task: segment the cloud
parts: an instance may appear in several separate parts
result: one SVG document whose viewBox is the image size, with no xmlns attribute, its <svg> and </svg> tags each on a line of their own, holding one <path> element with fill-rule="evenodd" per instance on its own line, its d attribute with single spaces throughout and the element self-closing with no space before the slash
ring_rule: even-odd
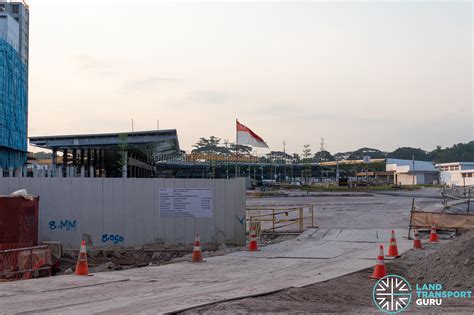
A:
<svg viewBox="0 0 474 315">
<path fill-rule="evenodd" d="M 152 76 L 148 76 L 150 77 L 146 77 L 139 79 L 130 80 L 125 83 L 125 87 L 126 89 L 135 90 L 144 90 L 154 88 L 160 84 L 163 83 L 169 83 L 179 81 L 179 79 L 170 77 Z"/>
<path fill-rule="evenodd" d="M 189 92 L 184 101 L 195 104 L 212 105 L 217 105 L 221 104 L 228 103 L 231 98 L 229 94 L 219 91 L 207 90 L 198 90 Z"/>
<path fill-rule="evenodd" d="M 79 69 L 79 70 L 89 72 L 93 72 L 99 75 L 108 76 L 115 75 L 116 71 L 113 70 L 113 66 L 108 62 L 104 59 L 88 55 L 77 55 L 72 57 L 73 61 Z"/>
</svg>

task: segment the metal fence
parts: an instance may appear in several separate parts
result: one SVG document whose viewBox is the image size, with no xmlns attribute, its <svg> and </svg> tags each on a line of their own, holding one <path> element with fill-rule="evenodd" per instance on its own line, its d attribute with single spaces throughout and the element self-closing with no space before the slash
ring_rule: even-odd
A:
<svg viewBox="0 0 474 315">
<path fill-rule="evenodd" d="M 0 250 L 0 280 L 11 280 L 28 279 L 51 275 L 51 265 L 52 267 L 50 252 L 47 246 L 34 246 L 36 247 L 19 248 L 4 250 Z"/>
<path fill-rule="evenodd" d="M 308 227 L 315 227 L 315 220 L 314 205 L 310 204 L 309 205 L 287 206 L 270 206 L 250 207 L 246 209 L 247 213 L 247 220 L 250 224 L 254 222 L 259 222 L 262 232 L 281 233 L 295 232 L 302 233 L 305 229 L 305 222 Z"/>
</svg>

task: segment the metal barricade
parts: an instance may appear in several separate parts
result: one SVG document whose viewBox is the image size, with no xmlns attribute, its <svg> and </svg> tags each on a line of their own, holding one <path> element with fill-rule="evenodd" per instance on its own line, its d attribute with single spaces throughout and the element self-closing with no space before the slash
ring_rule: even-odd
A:
<svg viewBox="0 0 474 315">
<path fill-rule="evenodd" d="M 0 280 L 15 280 L 36 278 L 44 276 L 51 276 L 51 255 L 48 246 L 36 246 L 34 247 L 19 248 L 4 250 L 0 250 Z"/>
<path fill-rule="evenodd" d="M 285 228 L 292 225 L 297 225 L 297 232 L 302 233 L 305 228 L 304 223 L 306 218 L 311 220 L 311 225 L 307 226 L 314 228 L 315 219 L 314 210 L 314 204 L 309 205 L 295 206 L 270 206 L 250 207 L 246 209 L 247 213 L 247 220 L 249 223 L 254 222 L 260 222 L 262 225 L 262 230 L 268 231 L 269 230 L 273 233 L 281 231 Z M 271 222 L 271 228 L 264 228 L 269 225 L 264 222 Z M 308 209 L 308 214 L 306 217 L 304 209 Z M 286 220 L 285 217 L 289 217 Z"/>
</svg>

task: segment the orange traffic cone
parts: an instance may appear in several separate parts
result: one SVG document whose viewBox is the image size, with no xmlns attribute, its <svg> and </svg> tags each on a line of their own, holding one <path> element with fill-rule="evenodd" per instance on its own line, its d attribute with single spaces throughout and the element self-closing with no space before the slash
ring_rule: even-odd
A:
<svg viewBox="0 0 474 315">
<path fill-rule="evenodd" d="M 256 229 L 255 225 L 252 225 L 250 229 L 250 241 L 248 249 L 248 251 L 259 251 L 257 244 L 256 237 L 257 239 L 256 233 Z"/>
<path fill-rule="evenodd" d="M 429 240 L 430 243 L 434 243 L 438 242 L 438 237 L 436 227 L 434 223 L 432 226 L 430 235 Z"/>
<path fill-rule="evenodd" d="M 418 230 L 415 227 L 414 229 L 414 234 L 413 249 L 423 249 L 422 244 L 420 239 Z"/>
<path fill-rule="evenodd" d="M 199 234 L 196 234 L 194 245 L 194 249 L 192 254 L 192 258 L 191 262 L 204 262 L 201 249 L 200 240 Z"/>
<path fill-rule="evenodd" d="M 89 274 L 87 259 L 86 244 L 84 240 L 82 240 L 79 254 L 75 272 L 75 275 L 84 276 L 90 275 Z"/>
<path fill-rule="evenodd" d="M 398 249 L 396 241 L 395 236 L 394 230 L 391 231 L 391 236 L 389 245 L 388 250 L 387 257 L 399 257 Z"/>
<path fill-rule="evenodd" d="M 379 250 L 379 254 L 377 257 L 377 261 L 375 266 L 374 271 L 372 276 L 369 276 L 369 278 L 378 279 L 380 279 L 386 276 L 387 275 L 386 266 L 385 268 L 384 254 L 383 245 L 380 245 Z"/>
</svg>

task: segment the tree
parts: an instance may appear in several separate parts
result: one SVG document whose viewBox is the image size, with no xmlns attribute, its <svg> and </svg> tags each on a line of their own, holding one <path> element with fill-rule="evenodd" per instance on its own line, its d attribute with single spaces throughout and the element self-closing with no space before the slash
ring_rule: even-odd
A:
<svg viewBox="0 0 474 315">
<path fill-rule="evenodd" d="M 213 136 L 212 136 L 208 138 L 200 138 L 198 142 L 192 147 L 196 148 L 192 150 L 192 153 L 216 154 L 218 155 L 223 154 L 228 154 L 230 153 L 229 149 L 224 146 L 221 146 L 220 143 L 221 139 L 217 137 Z"/>
<path fill-rule="evenodd" d="M 311 149 L 309 144 L 305 144 L 302 153 L 303 162 L 306 164 L 304 173 L 305 183 L 308 184 L 309 182 L 309 178 L 311 174 L 311 155 L 312 157 Z"/>
<path fill-rule="evenodd" d="M 370 148 L 364 147 L 352 152 L 348 158 L 350 160 L 359 160 L 363 159 L 364 156 L 369 156 L 373 159 L 376 159 L 385 158 L 387 154 L 377 149 Z"/>
<path fill-rule="evenodd" d="M 316 162 L 326 162 L 335 161 L 335 158 L 327 151 L 320 151 L 314 154 L 313 160 Z"/>
<path fill-rule="evenodd" d="M 124 166 L 126 166 L 128 162 L 128 134 L 124 133 L 123 134 L 119 134 L 118 139 L 119 139 L 119 143 L 118 145 L 120 149 L 118 154 L 119 158 L 117 162 L 117 163 L 119 167 L 119 172 L 123 173 L 123 172 L 127 170 L 124 170 Z"/>
<path fill-rule="evenodd" d="M 271 151 L 270 153 L 266 154 L 266 159 L 272 163 L 286 163 L 287 161 L 291 161 L 292 157 L 292 156 L 282 151 Z"/>
<path fill-rule="evenodd" d="M 239 155 L 250 155 L 252 152 L 252 147 L 243 145 L 237 145 L 234 143 L 230 143 L 229 146 L 230 153 L 235 154 L 237 149 Z"/>
<path fill-rule="evenodd" d="M 292 156 L 292 163 L 299 163 L 301 162 L 300 155 L 297 153 L 293 153 Z"/>
<path fill-rule="evenodd" d="M 404 147 L 400 147 L 391 153 L 388 154 L 389 159 L 390 158 L 400 159 L 411 160 L 414 156 L 415 160 L 425 161 L 429 161 L 430 159 L 429 153 L 419 148 Z"/>
</svg>

